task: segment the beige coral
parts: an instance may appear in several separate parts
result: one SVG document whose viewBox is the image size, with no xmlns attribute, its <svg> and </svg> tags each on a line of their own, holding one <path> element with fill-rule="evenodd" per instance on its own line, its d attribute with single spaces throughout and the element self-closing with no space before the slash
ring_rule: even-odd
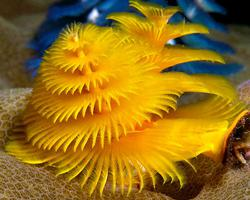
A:
<svg viewBox="0 0 250 200">
<path fill-rule="evenodd" d="M 0 117 L 1 129 L 0 142 L 0 200 L 19 199 L 23 199 L 27 200 L 32 199 L 36 200 L 55 199 L 65 200 L 68 199 L 100 199 L 99 194 L 95 194 L 90 198 L 84 190 L 81 190 L 77 183 L 68 183 L 62 178 L 55 177 L 51 172 L 53 169 L 42 166 L 32 166 L 19 162 L 13 157 L 6 154 L 3 150 L 3 144 L 6 139 L 8 132 L 11 131 L 14 122 L 22 112 L 27 102 L 31 89 L 13 89 L 0 92 Z M 158 200 L 163 199 L 167 200 L 174 199 L 182 200 L 186 199 L 205 200 L 209 199 L 218 200 L 216 199 L 243 200 L 250 197 L 249 192 L 247 189 L 250 182 L 249 165 L 239 169 L 231 169 L 225 166 L 216 164 L 204 157 L 199 157 L 193 161 L 197 168 L 197 174 L 190 167 L 182 165 L 189 177 L 186 186 L 180 190 L 174 185 L 170 185 L 166 184 L 155 191 L 150 187 L 141 193 L 132 193 L 130 197 L 122 196 L 117 194 L 113 197 L 110 191 L 105 191 L 103 199 L 131 199 Z"/>
<path fill-rule="evenodd" d="M 5 0 L 1 0 L 0 5 L 0 45 L 1 43 L 0 52 L 0 71 L 1 69 L 0 78 L 0 89 L 16 87 L 26 87 L 30 85 L 30 79 L 28 73 L 25 71 L 24 64 L 27 59 L 31 57 L 32 51 L 27 48 L 27 43 L 32 37 L 33 33 L 37 28 L 43 19 L 45 12 L 50 1 L 46 0 L 10 0 L 12 1 Z"/>
<path fill-rule="evenodd" d="M 68 199 L 73 200 L 90 199 L 84 191 L 80 190 L 79 186 L 75 183 L 68 183 L 62 178 L 55 177 L 51 170 L 42 166 L 32 166 L 19 162 L 13 157 L 6 154 L 3 150 L 3 146 L 6 140 L 8 134 L 12 129 L 15 121 L 17 121 L 27 102 L 31 89 L 12 89 L 0 91 L 0 200 L 28 200 L 32 199 L 37 200 L 55 199 L 66 200 Z M 0 3 L 0 64 L 1 73 L 0 76 L 0 89 L 6 88 L 26 86 L 30 84 L 24 71 L 23 63 L 30 54 L 25 48 L 26 43 L 42 19 L 46 7 L 51 0 L 1 0 Z M 196 200 L 215 200 L 219 199 L 236 200 L 243 200 L 250 199 L 250 193 L 249 189 L 250 181 L 249 165 L 239 169 L 233 169 L 220 165 L 216 165 L 211 161 L 203 157 L 199 157 L 193 161 L 197 169 L 197 173 L 184 166 L 189 177 L 187 184 L 179 191 L 175 185 L 166 185 L 157 189 L 157 191 L 143 191 L 143 193 L 132 193 L 129 199 L 154 200 L 161 200 L 182 199 L 192 198 Z M 238 56 L 233 59 L 249 67 L 249 37 L 250 28 L 234 27 L 232 29 L 232 33 L 227 36 L 223 35 L 222 38 L 234 44 L 239 52 Z M 239 83 L 249 78 L 250 69 L 246 67 L 244 71 L 233 78 L 235 83 Z M 112 197 L 110 191 L 105 191 L 103 199 L 127 199 L 119 194 Z M 100 199 L 98 194 L 94 194 L 91 199 Z M 243 97 L 249 97 L 250 95 L 244 93 Z M 244 91 L 250 92 L 250 89 Z"/>
<path fill-rule="evenodd" d="M 2 200 L 6 199 L 7 200 L 13 199 L 14 200 L 53 200 L 64 200 L 71 199 L 69 200 L 92 199 L 101 199 L 98 194 L 94 194 L 90 199 L 87 194 L 80 189 L 76 183 L 68 183 L 62 178 L 56 178 L 50 171 L 45 169 L 41 167 L 36 167 L 28 165 L 21 163 L 14 158 L 8 155 L 3 152 L 0 152 L 0 168 L 2 169 L 0 172 L 0 199 Z M 144 191 L 144 192 L 140 194 L 136 193 L 132 194 L 129 199 L 146 199 L 169 200 L 172 198 L 169 198 L 164 195 L 148 191 Z M 104 194 L 104 199 L 111 199 L 111 193 L 107 191 Z M 121 195 L 116 194 L 116 196 L 112 196 L 112 198 L 117 199 L 123 199 Z"/>
<path fill-rule="evenodd" d="M 32 89 L 13 89 L 9 90 L 6 90 L 0 91 L 0 150 L 2 150 L 7 136 L 8 131 L 13 127 L 14 123 L 17 119 L 18 118 L 18 114 L 22 112 L 24 109 L 27 102 L 26 101 L 26 97 L 30 94 L 31 90 Z"/>
<path fill-rule="evenodd" d="M 238 90 L 240 95 L 240 98 L 249 105 L 250 105 L 250 94 L 249 96 L 250 92 L 250 80 L 249 80 L 247 81 L 246 81 L 242 83 L 238 86 Z"/>
</svg>

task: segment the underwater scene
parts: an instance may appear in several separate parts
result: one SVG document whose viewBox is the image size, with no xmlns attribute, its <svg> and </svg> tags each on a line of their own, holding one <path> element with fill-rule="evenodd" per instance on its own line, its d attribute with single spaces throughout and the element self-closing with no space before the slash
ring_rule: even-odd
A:
<svg viewBox="0 0 250 200">
<path fill-rule="evenodd" d="M 250 200 L 250 23 L 246 1 L 198 0 L 0 0 L 0 7 L 0 200 L 125 200 L 222 200 Z"/>
</svg>

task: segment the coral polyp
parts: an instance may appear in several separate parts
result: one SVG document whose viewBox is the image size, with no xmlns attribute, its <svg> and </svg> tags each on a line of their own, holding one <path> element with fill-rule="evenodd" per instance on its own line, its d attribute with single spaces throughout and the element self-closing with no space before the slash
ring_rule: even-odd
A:
<svg viewBox="0 0 250 200">
<path fill-rule="evenodd" d="M 15 132 L 6 146 L 8 152 L 24 162 L 34 164 L 46 163 L 57 168 L 59 174 L 65 174 L 69 181 L 77 177 L 81 186 L 87 185 L 91 195 L 98 186 L 101 195 L 105 187 L 111 186 L 114 192 L 118 189 L 122 192 L 130 193 L 133 187 L 138 186 L 142 190 L 145 184 L 146 177 L 150 177 L 154 186 L 156 182 L 156 174 L 160 174 L 164 180 L 179 180 L 181 186 L 184 182 L 184 177 L 176 162 L 183 161 L 190 163 L 190 159 L 200 154 L 204 154 L 218 161 L 223 157 L 224 145 L 234 120 L 240 112 L 244 110 L 244 106 L 237 98 L 235 90 L 228 81 L 218 76 L 202 75 L 189 75 L 178 72 L 161 73 L 164 69 L 169 68 L 176 64 L 192 61 L 200 60 L 223 63 L 221 56 L 211 51 L 192 49 L 181 46 L 166 45 L 169 40 L 193 33 L 208 32 L 202 25 L 184 24 L 169 25 L 165 22 L 179 9 L 175 8 L 164 8 L 150 4 L 132 1 L 132 5 L 142 12 L 145 17 L 135 15 L 127 13 L 115 13 L 108 17 L 116 21 L 112 27 L 101 27 L 91 24 L 73 24 L 64 30 L 54 44 L 46 51 L 33 91 L 32 95 L 24 116 L 25 132 Z M 209 98 L 197 103 L 178 107 L 177 100 L 186 92 L 194 92 L 211 94 Z"/>
</svg>

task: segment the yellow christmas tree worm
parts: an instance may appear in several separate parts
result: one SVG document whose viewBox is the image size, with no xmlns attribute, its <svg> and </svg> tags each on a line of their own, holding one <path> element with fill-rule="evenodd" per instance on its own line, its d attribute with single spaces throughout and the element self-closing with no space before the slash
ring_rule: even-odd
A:
<svg viewBox="0 0 250 200">
<path fill-rule="evenodd" d="M 191 24 L 182 24 L 172 25 L 165 23 L 179 9 L 175 8 L 166 9 L 152 4 L 147 4 L 137 1 L 131 1 L 131 5 L 141 11 L 145 17 L 139 17 L 133 14 L 121 13 L 110 15 L 109 18 L 117 21 L 113 27 L 100 27 L 90 24 L 74 24 L 64 30 L 58 39 L 46 53 L 36 81 L 31 99 L 24 116 L 25 133 L 19 131 L 13 135 L 6 147 L 6 151 L 26 163 L 37 164 L 45 163 L 58 169 L 58 174 L 65 174 L 69 181 L 78 177 L 81 186 L 88 185 L 90 194 L 98 187 L 101 195 L 109 180 L 114 192 L 118 187 L 123 193 L 126 189 L 128 195 L 134 186 L 139 184 L 140 190 L 144 187 L 145 178 L 149 176 L 155 185 L 156 174 L 160 174 L 164 180 L 179 180 L 182 186 L 184 177 L 176 165 L 176 161 L 184 161 L 189 163 L 189 159 L 201 154 L 205 154 L 216 160 L 222 160 L 224 145 L 232 126 L 233 122 L 244 108 L 243 104 L 237 100 L 236 92 L 229 82 L 220 77 L 207 75 L 191 75 L 175 72 L 161 73 L 162 70 L 179 63 L 198 60 L 204 60 L 224 63 L 223 59 L 216 53 L 206 50 L 189 49 L 185 47 L 165 45 L 168 41 L 187 34 L 208 32 L 203 26 Z M 185 92 L 194 92 L 211 94 L 211 98 L 198 103 L 177 107 L 177 101 Z"/>
</svg>

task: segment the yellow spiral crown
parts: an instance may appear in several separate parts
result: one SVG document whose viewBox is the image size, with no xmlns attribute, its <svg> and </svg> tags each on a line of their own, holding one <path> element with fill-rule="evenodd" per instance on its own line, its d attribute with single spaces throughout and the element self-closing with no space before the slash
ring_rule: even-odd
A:
<svg viewBox="0 0 250 200">
<path fill-rule="evenodd" d="M 169 179 L 178 180 L 182 186 L 184 177 L 176 165 L 176 161 L 185 161 L 189 163 L 189 159 L 203 153 L 217 160 L 221 158 L 223 151 L 223 146 L 229 132 L 233 120 L 243 108 L 242 104 L 237 101 L 235 90 L 225 79 L 216 76 L 202 75 L 189 75 L 177 72 L 160 73 L 162 70 L 184 62 L 200 60 L 204 60 L 224 63 L 223 59 L 216 53 L 206 50 L 191 49 L 181 46 L 173 46 L 166 44 L 171 40 L 188 34 L 208 32 L 206 28 L 200 25 L 184 23 L 172 24 L 167 23 L 171 16 L 180 10 L 174 7 L 166 9 L 154 4 L 143 3 L 139 1 L 130 1 L 131 6 L 140 11 L 145 17 L 129 13 L 119 13 L 111 14 L 108 18 L 115 21 L 113 27 L 101 27 L 91 24 L 73 24 L 64 30 L 57 40 L 45 54 L 35 85 L 32 96 L 24 117 L 25 133 L 16 133 L 6 146 L 6 150 L 24 162 L 33 164 L 46 163 L 57 168 L 59 174 L 65 174 L 69 180 L 78 178 L 81 186 L 87 185 L 90 194 L 98 187 L 101 195 L 105 187 L 111 186 L 114 192 L 118 187 L 123 193 L 126 189 L 128 195 L 133 187 L 139 185 L 140 190 L 144 187 L 145 177 L 150 177 L 154 186 L 156 182 L 156 174 L 160 174 L 165 181 Z M 212 94 L 210 98 L 194 104 L 177 107 L 177 101 L 184 92 L 195 92 Z"/>
</svg>

